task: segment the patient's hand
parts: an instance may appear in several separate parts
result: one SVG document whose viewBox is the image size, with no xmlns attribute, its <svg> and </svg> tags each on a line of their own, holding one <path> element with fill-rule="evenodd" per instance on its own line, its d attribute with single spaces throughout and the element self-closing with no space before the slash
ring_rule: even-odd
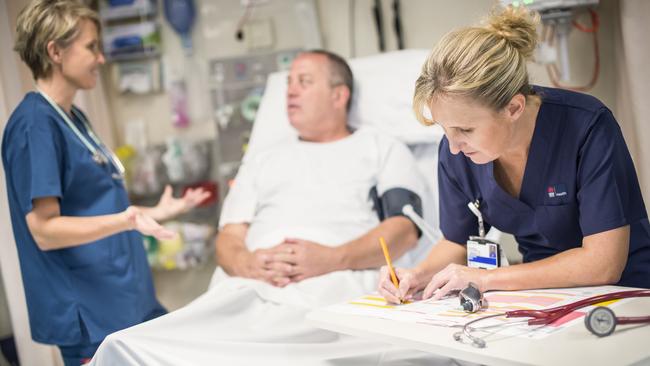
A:
<svg viewBox="0 0 650 366">
<path fill-rule="evenodd" d="M 275 245 L 277 246 L 265 249 L 258 249 L 252 252 L 247 253 L 244 264 L 245 270 L 245 277 L 261 280 L 278 287 L 283 287 L 291 282 L 290 276 L 294 267 L 288 263 L 275 260 L 281 249 L 281 245 Z"/>
<path fill-rule="evenodd" d="M 300 239 L 288 238 L 278 247 L 279 252 L 274 255 L 277 262 L 290 264 L 292 267 L 290 278 L 292 282 L 299 282 L 305 279 L 325 274 L 342 269 L 341 258 L 338 251 L 334 248 L 310 241 Z"/>
</svg>

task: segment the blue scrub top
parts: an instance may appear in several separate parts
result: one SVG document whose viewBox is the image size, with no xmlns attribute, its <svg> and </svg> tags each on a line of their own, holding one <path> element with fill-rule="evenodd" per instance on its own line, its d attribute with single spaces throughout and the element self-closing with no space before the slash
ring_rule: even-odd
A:
<svg viewBox="0 0 650 366">
<path fill-rule="evenodd" d="M 610 110 L 594 97 L 574 92 L 558 89 L 535 87 L 535 91 L 541 97 L 542 102 L 537 118 L 519 198 L 514 198 L 500 187 L 494 178 L 492 162 L 478 165 L 462 154 L 454 155 L 450 153 L 448 140 L 444 138 L 440 147 L 439 160 L 440 225 L 445 238 L 454 242 L 464 244 L 470 235 L 477 235 L 478 220 L 467 207 L 467 203 L 478 199 L 486 223 L 516 237 L 524 262 L 536 261 L 582 245 L 584 237 L 630 224 L 630 246 L 628 260 L 619 285 L 650 288 L 650 228 L 635 169 L 620 129 Z"/>
<path fill-rule="evenodd" d="M 46 251 L 39 249 L 28 228 L 25 217 L 32 209 L 33 199 L 45 197 L 58 197 L 62 216 L 92 216 L 119 213 L 129 206 L 128 197 L 122 182 L 111 177 L 114 170 L 111 164 L 100 166 L 92 160 L 92 155 L 57 113 L 39 93 L 27 94 L 11 116 L 3 135 L 2 153 L 12 225 L 18 252 L 33 339 L 38 342 L 61 345 L 77 345 L 89 340 L 81 340 L 81 327 L 85 325 L 91 343 L 100 342 L 110 333 L 136 324 L 166 312 L 156 299 L 141 236 L 137 231 L 127 231 L 76 247 Z M 80 130 L 86 133 L 81 121 L 72 118 Z"/>
</svg>

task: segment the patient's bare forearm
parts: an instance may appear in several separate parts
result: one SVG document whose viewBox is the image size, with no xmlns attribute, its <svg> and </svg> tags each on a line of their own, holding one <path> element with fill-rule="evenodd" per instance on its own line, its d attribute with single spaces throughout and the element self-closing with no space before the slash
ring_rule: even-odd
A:
<svg viewBox="0 0 650 366">
<path fill-rule="evenodd" d="M 237 276 L 246 277 L 246 267 L 243 258 L 250 253 L 245 244 L 244 239 L 247 231 L 247 227 L 228 227 L 228 226 L 221 230 L 216 239 L 216 254 L 217 264 L 227 273 L 232 276 Z"/>
<path fill-rule="evenodd" d="M 416 227 L 411 221 L 404 217 L 400 216 L 387 219 L 361 237 L 338 248 L 342 252 L 344 266 L 348 269 L 360 269 L 377 268 L 386 263 L 378 240 L 380 236 L 385 239 L 389 247 L 390 254 L 393 259 L 399 258 L 407 251 L 415 246 L 418 240 Z"/>
</svg>

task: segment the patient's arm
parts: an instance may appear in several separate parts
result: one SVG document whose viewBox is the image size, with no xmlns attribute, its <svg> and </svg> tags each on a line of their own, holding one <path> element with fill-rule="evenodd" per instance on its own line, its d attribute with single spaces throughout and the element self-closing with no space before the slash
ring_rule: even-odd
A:
<svg viewBox="0 0 650 366">
<path fill-rule="evenodd" d="M 232 276 L 236 276 L 261 280 L 276 286 L 284 286 L 290 282 L 289 275 L 291 268 L 290 264 L 277 262 L 274 259 L 276 253 L 280 250 L 278 246 L 267 249 L 259 249 L 252 252 L 245 246 L 245 240 L 248 230 L 248 224 L 227 224 L 220 231 L 216 241 L 216 250 L 217 262 L 225 272 Z"/>
<path fill-rule="evenodd" d="M 416 244 L 418 239 L 416 229 L 413 223 L 405 217 L 400 216 L 387 219 L 364 235 L 356 239 L 337 247 L 331 247 L 300 239 L 288 239 L 280 246 L 280 250 L 273 255 L 276 261 L 289 263 L 292 265 L 291 278 L 293 282 L 298 282 L 307 278 L 316 276 L 339 270 L 376 268 L 386 263 L 378 241 L 379 237 L 384 237 L 389 246 L 392 258 L 397 259 Z"/>
</svg>

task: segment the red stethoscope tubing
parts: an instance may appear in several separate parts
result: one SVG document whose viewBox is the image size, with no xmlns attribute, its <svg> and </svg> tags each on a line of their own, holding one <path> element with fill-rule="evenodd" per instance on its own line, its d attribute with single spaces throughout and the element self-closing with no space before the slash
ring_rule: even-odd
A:
<svg viewBox="0 0 650 366">
<path fill-rule="evenodd" d="M 506 318 L 531 317 L 532 319 L 528 320 L 528 325 L 546 325 L 550 324 L 575 310 L 591 305 L 607 301 L 636 297 L 650 297 L 650 290 L 632 290 L 628 291 L 623 291 L 600 295 L 595 296 L 568 304 L 544 310 L 519 310 L 509 311 L 505 313 Z M 642 317 L 617 317 L 617 324 L 633 324 L 650 322 L 650 316 Z"/>
</svg>

